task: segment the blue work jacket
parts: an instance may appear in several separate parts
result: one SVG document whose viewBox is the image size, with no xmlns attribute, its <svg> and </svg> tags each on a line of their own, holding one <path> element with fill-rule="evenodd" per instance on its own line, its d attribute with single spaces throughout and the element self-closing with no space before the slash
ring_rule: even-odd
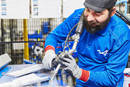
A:
<svg viewBox="0 0 130 87">
<path fill-rule="evenodd" d="M 90 71 L 90 76 L 88 80 L 88 81 L 85 82 L 78 79 L 76 81 L 76 87 L 123 87 L 123 84 L 124 76 L 123 72 L 127 64 L 129 51 L 130 47 L 130 31 L 128 27 L 125 22 L 115 15 L 113 16 L 112 16 L 106 28 L 93 34 L 90 34 L 85 28 L 84 26 L 83 31 L 80 36 L 79 42 L 77 46 L 78 59 L 79 59 L 78 63 L 79 67 L 85 70 Z M 50 33 L 46 39 L 45 44 L 45 48 L 48 44 L 49 45 L 56 47 L 57 45 L 57 43 L 61 43 L 64 42 L 69 32 L 74 26 L 76 24 L 79 22 L 80 17 L 84 10 L 84 8 L 80 9 L 78 9 L 73 12 L 65 21 L 58 26 Z M 74 35 L 75 33 L 76 28 L 72 31 L 71 35 Z"/>
</svg>

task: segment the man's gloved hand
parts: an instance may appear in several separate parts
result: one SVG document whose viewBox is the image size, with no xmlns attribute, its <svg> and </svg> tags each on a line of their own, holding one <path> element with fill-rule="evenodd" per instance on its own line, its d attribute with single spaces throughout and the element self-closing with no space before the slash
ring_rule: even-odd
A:
<svg viewBox="0 0 130 87">
<path fill-rule="evenodd" d="M 79 67 L 76 63 L 75 59 L 70 55 L 66 53 L 62 58 L 59 58 L 59 63 L 61 63 L 61 66 L 66 68 L 64 68 L 64 69 L 70 72 L 71 72 L 74 77 L 79 79 L 81 77 L 82 73 L 82 69 L 80 68 Z"/>
<path fill-rule="evenodd" d="M 56 58 L 56 55 L 54 50 L 47 50 L 45 53 L 45 55 L 42 61 L 44 69 L 51 69 L 52 67 L 52 60 L 53 62 Z"/>
</svg>

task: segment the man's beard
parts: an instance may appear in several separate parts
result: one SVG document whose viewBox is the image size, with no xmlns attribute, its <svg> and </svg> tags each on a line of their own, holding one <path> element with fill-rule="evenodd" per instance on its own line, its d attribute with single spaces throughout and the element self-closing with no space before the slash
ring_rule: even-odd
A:
<svg viewBox="0 0 130 87">
<path fill-rule="evenodd" d="M 94 27 L 88 24 L 88 20 L 87 22 L 84 17 L 83 24 L 84 22 L 84 28 L 85 26 L 86 30 L 92 34 L 93 34 L 98 31 L 102 30 L 107 26 L 109 22 L 111 17 L 109 15 L 108 19 L 99 25 L 97 25 Z M 92 23 L 91 22 L 91 24 L 92 24 Z"/>
</svg>

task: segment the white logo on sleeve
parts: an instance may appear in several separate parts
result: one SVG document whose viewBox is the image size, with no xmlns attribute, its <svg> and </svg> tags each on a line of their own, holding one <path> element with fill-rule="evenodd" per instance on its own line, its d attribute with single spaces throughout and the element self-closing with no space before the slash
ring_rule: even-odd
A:
<svg viewBox="0 0 130 87">
<path fill-rule="evenodd" d="M 101 54 L 105 56 L 108 54 L 108 50 L 106 50 L 103 52 L 100 51 L 100 50 L 96 50 L 100 53 L 98 54 Z"/>
</svg>

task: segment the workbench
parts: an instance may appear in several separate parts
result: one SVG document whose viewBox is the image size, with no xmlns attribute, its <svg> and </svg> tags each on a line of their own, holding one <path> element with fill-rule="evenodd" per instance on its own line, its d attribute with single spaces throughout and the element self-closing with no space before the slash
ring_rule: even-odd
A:
<svg viewBox="0 0 130 87">
<path fill-rule="evenodd" d="M 7 75 L 7 73 L 17 70 L 21 69 L 25 67 L 31 66 L 33 64 L 21 64 L 17 65 L 9 65 L 5 67 L 8 67 L 9 71 L 5 73 L 3 72 L 4 75 L 0 78 L 0 85 L 2 83 L 9 82 L 15 79 L 16 79 L 16 77 L 12 77 Z M 66 85 L 68 84 L 65 83 L 63 84 L 62 80 L 58 80 L 55 78 L 54 80 L 53 87 L 70 87 Z M 40 87 L 38 86 L 43 87 L 51 87 L 49 85 L 49 81 L 43 81 L 45 82 L 35 84 L 34 86 L 34 84 L 30 86 L 33 87 Z M 43 70 L 39 70 L 41 71 L 35 72 L 36 75 L 44 77 L 43 76 L 49 75 L 48 76 L 50 75 L 51 77 L 51 72 L 44 72 Z M 27 87 L 28 87 L 28 86 L 27 85 Z"/>
</svg>

